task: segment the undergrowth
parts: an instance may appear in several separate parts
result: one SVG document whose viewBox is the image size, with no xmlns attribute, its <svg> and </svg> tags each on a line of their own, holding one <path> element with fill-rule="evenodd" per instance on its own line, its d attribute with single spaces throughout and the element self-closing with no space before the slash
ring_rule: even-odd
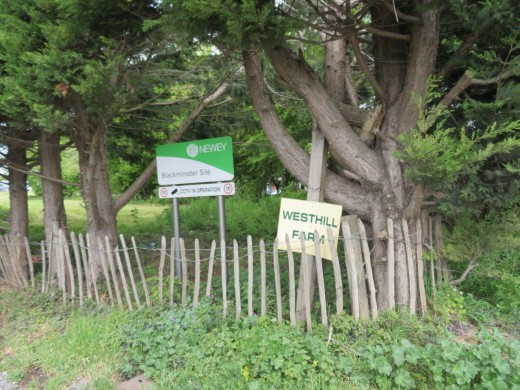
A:
<svg viewBox="0 0 520 390">
<path fill-rule="evenodd" d="M 315 323 L 314 332 L 308 335 L 302 327 L 293 327 L 286 323 L 278 324 L 274 319 L 253 317 L 235 321 L 221 319 L 221 308 L 210 300 L 205 300 L 196 308 L 191 307 L 141 311 L 126 326 L 124 332 L 126 336 L 122 346 L 124 361 L 121 367 L 122 374 L 130 376 L 140 371 L 153 378 L 159 388 L 209 389 L 244 388 L 256 389 L 265 388 L 325 389 L 334 388 L 436 388 L 440 389 L 489 388 L 497 389 L 515 388 L 520 381 L 520 343 L 516 340 L 507 340 L 497 331 L 483 329 L 470 343 L 465 344 L 456 340 L 441 317 L 429 317 L 421 320 L 414 316 L 392 311 L 382 313 L 375 321 L 356 322 L 346 314 L 332 317 L 329 330 Z M 455 313 L 449 310 L 450 319 L 455 321 Z"/>
<path fill-rule="evenodd" d="M 381 312 L 376 320 L 355 322 L 348 314 L 331 316 L 328 328 L 314 322 L 312 333 L 307 333 L 302 323 L 296 327 L 276 322 L 273 304 L 268 304 L 267 316 L 243 318 L 236 322 L 231 304 L 226 318 L 222 318 L 222 304 L 211 296 L 203 299 L 197 307 L 178 305 L 182 298 L 177 294 L 174 298 L 175 306 L 144 308 L 130 313 L 107 307 L 98 308 L 88 299 L 81 308 L 70 305 L 62 306 L 60 292 L 10 291 L 0 293 L 0 371 L 8 371 L 11 380 L 23 381 L 26 388 L 64 389 L 79 378 L 88 378 L 92 389 L 111 389 L 117 379 L 143 373 L 154 381 L 157 388 L 208 389 L 363 389 L 367 388 L 472 389 L 520 389 L 520 342 L 514 338 L 519 325 L 514 302 L 508 307 L 504 306 L 507 298 L 505 283 L 508 279 L 499 279 L 491 286 L 483 286 L 493 293 L 485 300 L 471 292 L 472 282 L 470 278 L 467 289 L 457 289 L 445 284 L 428 294 L 428 315 L 423 317 L 394 311 Z M 145 267 L 153 302 L 158 302 L 159 290 L 155 268 L 150 264 Z M 163 288 L 163 303 L 167 303 L 169 283 L 166 279 Z M 503 258 L 504 265 L 517 263 L 515 259 Z M 32 380 L 29 373 L 37 371 L 40 375 Z M 233 301 L 233 287 L 231 283 L 229 299 Z M 222 287 L 216 283 L 213 288 L 218 290 Z M 273 291 L 268 291 L 267 296 L 272 298 Z"/>
</svg>

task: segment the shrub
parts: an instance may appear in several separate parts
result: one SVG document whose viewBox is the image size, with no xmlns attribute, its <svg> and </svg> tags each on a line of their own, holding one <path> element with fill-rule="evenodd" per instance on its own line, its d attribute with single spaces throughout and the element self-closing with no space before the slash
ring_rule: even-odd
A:
<svg viewBox="0 0 520 390">
<path fill-rule="evenodd" d="M 316 384 L 316 389 L 338 385 L 343 381 L 342 377 L 350 372 L 351 363 L 347 357 L 336 358 L 321 338 L 306 333 L 287 324 L 280 325 L 267 318 L 251 317 L 238 322 L 220 320 L 220 308 L 206 299 L 195 308 L 187 307 L 164 311 L 141 311 L 124 332 L 127 336 L 122 349 L 125 359 L 121 372 L 128 377 L 138 370 L 153 378 L 157 386 L 164 388 L 180 386 L 184 388 L 259 388 L 279 388 L 288 387 L 305 388 L 309 383 Z"/>
<path fill-rule="evenodd" d="M 517 340 L 507 341 L 497 332 L 482 331 L 478 336 L 479 343 L 466 345 L 455 340 L 449 335 L 425 321 L 419 321 L 411 316 L 401 315 L 394 312 L 384 312 L 377 320 L 367 323 L 360 322 L 356 323 L 346 316 L 339 316 L 333 319 L 335 329 L 334 346 L 337 355 L 352 359 L 352 372 L 349 379 L 354 388 L 415 388 L 452 389 L 493 388 L 498 389 L 515 388 L 520 381 L 520 344 Z"/>
</svg>

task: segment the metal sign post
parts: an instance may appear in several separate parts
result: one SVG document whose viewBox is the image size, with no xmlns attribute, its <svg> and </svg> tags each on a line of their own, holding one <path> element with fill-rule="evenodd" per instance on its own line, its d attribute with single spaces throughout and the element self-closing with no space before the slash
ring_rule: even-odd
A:
<svg viewBox="0 0 520 390">
<path fill-rule="evenodd" d="M 182 261 L 180 253 L 180 229 L 179 206 L 179 202 L 178 198 L 172 198 L 173 218 L 173 226 L 175 245 L 174 255 L 176 275 L 180 278 L 182 278 Z"/>
<path fill-rule="evenodd" d="M 225 203 L 224 196 L 220 195 L 217 198 L 218 206 L 219 228 L 219 233 L 220 245 L 222 245 L 222 242 L 226 243 L 226 230 L 225 225 L 226 227 L 225 208 Z M 230 281 L 229 280 L 229 267 L 226 267 L 226 282 Z"/>
<path fill-rule="evenodd" d="M 225 209 L 225 205 L 224 196 L 220 195 L 217 198 L 218 204 L 219 226 L 219 238 L 221 242 L 226 240 L 226 232 L 225 225 L 226 227 Z"/>
</svg>

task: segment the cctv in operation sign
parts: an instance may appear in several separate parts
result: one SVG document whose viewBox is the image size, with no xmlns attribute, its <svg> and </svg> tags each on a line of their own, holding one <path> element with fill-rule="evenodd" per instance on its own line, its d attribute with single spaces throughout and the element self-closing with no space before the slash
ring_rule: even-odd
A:
<svg viewBox="0 0 520 390">
<path fill-rule="evenodd" d="M 158 181 L 160 185 L 188 184 L 193 183 L 205 183 L 225 181 L 231 181 L 234 177 L 234 171 L 232 145 L 231 137 L 223 137 L 179 143 L 157 146 L 156 151 Z"/>
</svg>

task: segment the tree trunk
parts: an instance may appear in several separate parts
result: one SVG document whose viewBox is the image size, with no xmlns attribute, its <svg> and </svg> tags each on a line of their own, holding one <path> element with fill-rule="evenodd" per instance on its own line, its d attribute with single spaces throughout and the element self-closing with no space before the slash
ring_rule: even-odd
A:
<svg viewBox="0 0 520 390">
<path fill-rule="evenodd" d="M 60 181 L 62 177 L 60 150 L 60 135 L 58 131 L 52 133 L 42 130 L 40 134 L 39 153 L 42 178 L 42 194 L 44 209 L 44 224 L 46 237 L 50 237 L 52 231 L 54 222 L 58 222 L 58 227 L 62 229 L 67 227 L 67 223 L 64 204 L 63 185 Z M 47 180 L 47 178 L 52 179 L 56 180 Z"/>
<path fill-rule="evenodd" d="M 42 195 L 44 211 L 44 230 L 48 248 L 52 248 L 51 237 L 54 237 L 53 241 L 57 239 L 56 234 L 61 229 L 66 229 L 67 225 L 64 201 L 61 164 L 60 153 L 60 135 L 59 130 L 51 133 L 41 129 L 39 136 L 39 155 L 42 178 Z M 55 273 L 58 269 L 57 263 L 57 256 L 51 251 L 49 254 L 49 266 Z M 71 284 L 67 277 L 67 285 Z"/>
<path fill-rule="evenodd" d="M 96 243 L 98 237 L 104 242 L 105 236 L 109 238 L 112 244 L 116 244 L 116 215 L 110 188 L 109 179 L 105 127 L 99 125 L 98 127 L 79 131 L 72 137 L 74 140 L 79 153 L 80 177 L 81 180 L 82 196 L 85 203 L 87 220 L 87 227 L 90 238 L 90 242 Z M 94 255 L 91 259 L 94 265 L 95 278 L 99 273 L 101 265 L 101 259 L 96 251 L 91 251 Z"/>
<path fill-rule="evenodd" d="M 24 238 L 28 236 L 28 201 L 26 185 L 27 175 L 27 161 L 26 144 L 13 139 L 8 146 L 7 159 L 9 170 L 8 178 L 9 182 L 9 193 L 10 205 L 9 218 L 10 234 L 12 237 L 12 242 L 18 242 L 19 247 L 22 248 Z M 28 272 L 28 265 L 26 256 L 22 255 L 23 251 L 19 250 L 20 255 L 17 259 L 21 269 L 24 271 L 23 276 L 27 278 Z"/>
</svg>

